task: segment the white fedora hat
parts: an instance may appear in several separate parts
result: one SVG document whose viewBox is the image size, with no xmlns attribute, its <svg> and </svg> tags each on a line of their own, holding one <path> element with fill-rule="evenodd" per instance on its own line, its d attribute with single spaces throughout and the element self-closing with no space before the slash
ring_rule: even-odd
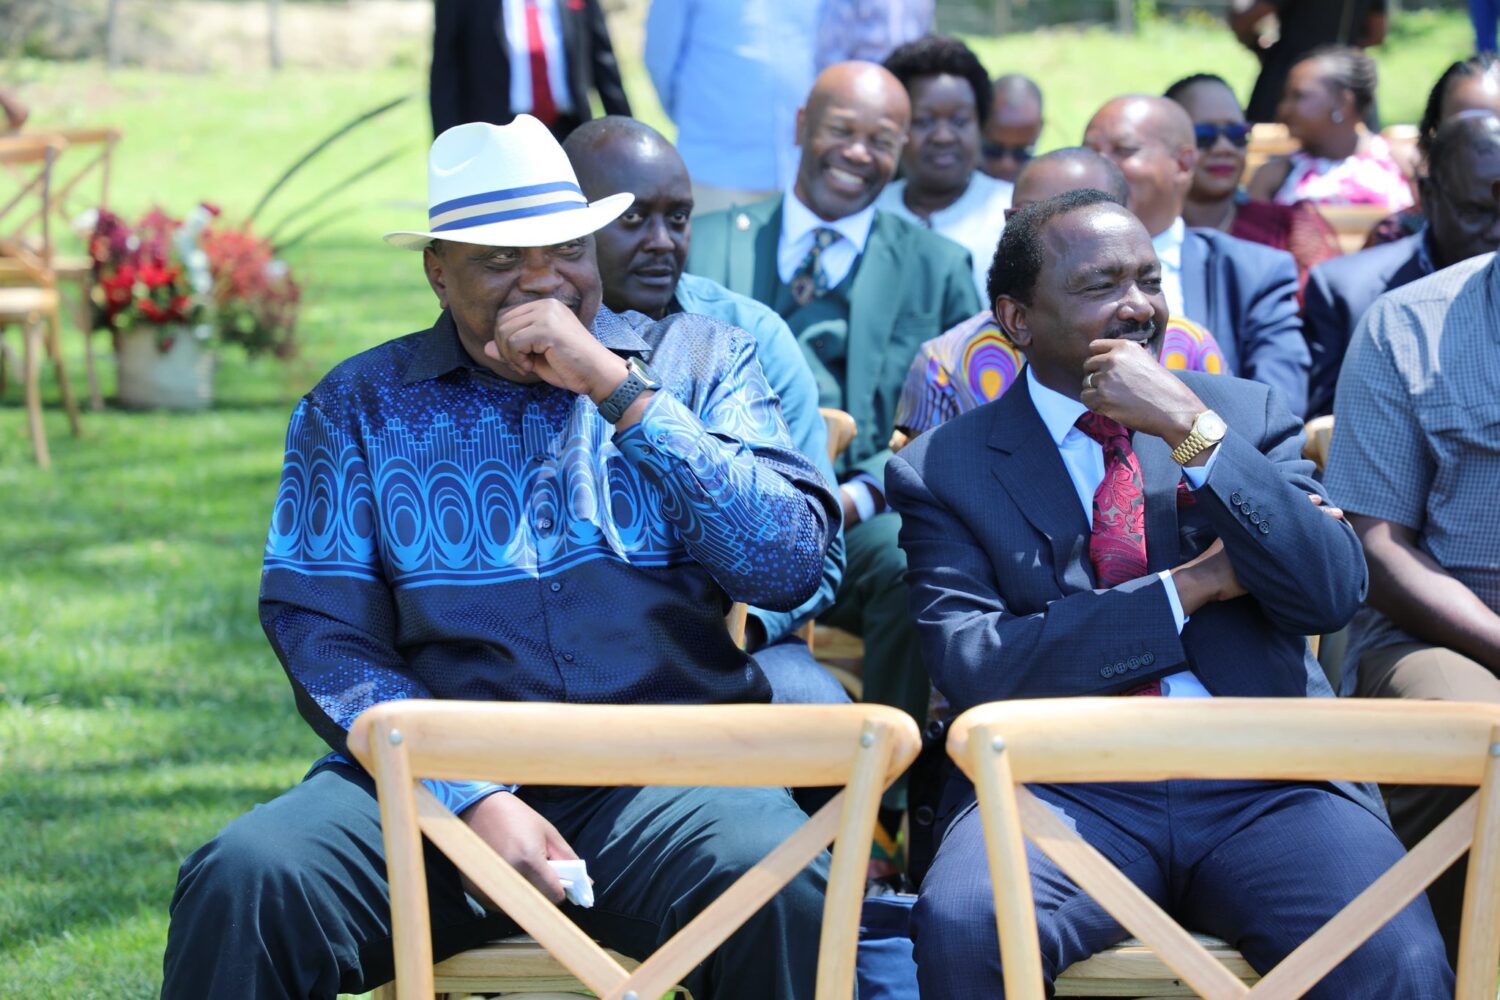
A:
<svg viewBox="0 0 1500 1000">
<path fill-rule="evenodd" d="M 386 243 L 418 251 L 434 240 L 509 247 L 548 246 L 577 239 L 607 226 L 634 202 L 634 195 L 625 191 L 588 204 L 570 163 L 557 140 L 539 120 L 523 113 L 506 126 L 475 122 L 451 127 L 436 138 L 429 153 L 429 230 L 386 233 Z"/>
</svg>

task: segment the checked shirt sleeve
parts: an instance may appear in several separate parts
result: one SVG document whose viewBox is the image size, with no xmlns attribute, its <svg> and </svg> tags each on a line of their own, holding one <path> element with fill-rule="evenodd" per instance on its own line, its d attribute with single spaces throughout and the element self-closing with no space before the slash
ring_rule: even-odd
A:
<svg viewBox="0 0 1500 1000">
<path fill-rule="evenodd" d="M 266 548 L 259 607 L 263 629 L 291 681 L 300 713 L 341 758 L 348 760 L 347 731 L 361 711 L 382 701 L 433 696 L 415 677 L 395 643 L 395 607 L 379 556 L 371 476 L 357 436 L 304 398 L 291 418 L 282 474 Z M 482 782 L 429 782 L 425 782 L 446 806 L 458 813 L 494 791 L 515 787 Z"/>
<path fill-rule="evenodd" d="M 821 473 L 793 445 L 775 397 L 766 383 L 748 336 L 731 338 L 726 362 L 695 408 L 683 403 L 668 390 L 655 393 L 641 421 L 613 438 L 621 453 L 660 493 L 663 513 L 674 524 L 691 556 L 707 568 L 732 599 L 774 611 L 792 611 L 815 593 L 821 579 L 825 551 L 839 528 L 839 509 Z"/>
</svg>

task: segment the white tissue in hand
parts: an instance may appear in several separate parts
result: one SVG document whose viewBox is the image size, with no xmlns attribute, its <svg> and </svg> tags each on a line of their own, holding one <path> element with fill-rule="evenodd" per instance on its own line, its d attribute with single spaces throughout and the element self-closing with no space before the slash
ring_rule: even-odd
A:
<svg viewBox="0 0 1500 1000">
<path fill-rule="evenodd" d="M 586 862 L 582 860 L 566 859 L 548 860 L 548 862 L 560 879 L 565 890 L 567 900 L 582 908 L 590 908 L 594 903 L 594 896 L 591 882 L 586 869 Z"/>
</svg>

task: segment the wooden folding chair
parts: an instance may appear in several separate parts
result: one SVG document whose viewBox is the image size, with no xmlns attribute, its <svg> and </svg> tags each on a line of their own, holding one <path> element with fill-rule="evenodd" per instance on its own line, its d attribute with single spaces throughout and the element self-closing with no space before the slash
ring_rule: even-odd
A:
<svg viewBox="0 0 1500 1000">
<path fill-rule="evenodd" d="M 13 189 L 0 195 L 0 249 L 0 329 L 16 324 L 22 328 L 24 349 L 22 377 L 30 435 L 37 463 L 45 468 L 51 464 L 43 423 L 40 394 L 41 355 L 44 351 L 51 357 L 73 435 L 80 434 L 79 416 L 62 357 L 60 342 L 60 302 L 53 269 L 52 229 L 46 207 L 50 199 L 53 167 L 64 147 L 59 139 L 18 136 L 0 138 L 0 166 L 14 181 Z M 4 389 L 4 356 L 0 353 L 0 392 Z M 26 214 L 33 200 L 36 207 Z"/>
<path fill-rule="evenodd" d="M 607 706 L 414 700 L 383 703 L 363 712 L 349 732 L 349 749 L 376 780 L 390 881 L 396 965 L 396 995 L 403 1000 L 433 997 L 435 984 L 421 839 L 424 835 L 558 962 L 562 972 L 606 1000 L 656 1000 L 707 957 L 823 850 L 835 841 L 821 935 L 817 996 L 822 1000 L 852 997 L 857 930 L 871 838 L 881 793 L 915 757 L 920 740 L 913 720 L 892 708 L 865 705 Z M 420 778 L 505 780 L 528 784 L 584 786 L 845 786 L 832 800 L 633 971 L 602 949 L 420 784 Z"/>
<path fill-rule="evenodd" d="M 1319 204 L 1315 207 L 1335 231 L 1343 254 L 1355 253 L 1363 248 L 1371 232 L 1377 224 L 1391 214 L 1387 207 L 1376 205 L 1335 205 Z"/>
<path fill-rule="evenodd" d="M 1049 857 L 1196 994 L 1212 1000 L 1298 998 L 1340 963 L 1472 846 L 1459 957 L 1457 997 L 1461 1000 L 1494 1000 L 1500 953 L 1500 787 L 1500 707 L 1479 704 L 1345 699 L 1168 699 L 1070 698 L 1014 701 L 975 707 L 954 720 L 948 743 L 949 754 L 976 785 L 992 881 L 1006 993 L 1013 1000 L 1039 1000 L 1043 995 L 1042 969 L 1023 835 Z M 1156 781 L 1171 779 L 1349 780 L 1388 783 L 1478 785 L 1478 792 L 1375 882 L 1254 985 L 1223 962 L 1233 951 L 1209 952 L 1022 784 L 1029 783 Z M 1137 981 L 1115 995 L 1154 996 Z"/>
<path fill-rule="evenodd" d="M 108 207 L 114 152 L 124 133 L 118 128 L 104 126 L 68 128 L 31 129 L 29 135 L 59 138 L 67 149 L 58 166 L 48 207 L 54 223 L 69 226 L 76 217 L 87 210 L 105 211 Z M 84 341 L 86 373 L 91 409 L 96 411 L 104 409 L 94 350 L 92 290 L 94 280 L 93 261 L 85 248 L 85 253 L 54 256 L 53 270 L 57 283 L 75 285 L 78 293 L 74 300 L 77 310 L 75 319 Z"/>
<path fill-rule="evenodd" d="M 1287 126 L 1277 123 L 1257 123 L 1252 126 L 1247 148 L 1246 170 L 1244 175 L 1247 179 L 1254 176 L 1255 172 L 1270 159 L 1277 156 L 1286 156 L 1300 148 L 1300 141 L 1290 136 Z"/>
</svg>

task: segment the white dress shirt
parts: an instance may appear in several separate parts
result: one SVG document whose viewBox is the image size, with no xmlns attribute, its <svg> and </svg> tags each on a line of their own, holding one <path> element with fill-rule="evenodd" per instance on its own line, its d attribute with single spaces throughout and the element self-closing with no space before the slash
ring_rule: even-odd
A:
<svg viewBox="0 0 1500 1000">
<path fill-rule="evenodd" d="M 952 205 L 933 213 L 925 219 L 908 209 L 904 200 L 907 181 L 903 178 L 888 185 L 877 200 L 877 207 L 935 232 L 963 246 L 969 251 L 976 286 L 981 302 L 988 302 L 987 277 L 1005 222 L 1005 211 L 1012 205 L 1013 185 L 976 170 L 963 194 Z"/>
<path fill-rule="evenodd" d="M 782 282 L 789 284 L 797 269 L 813 246 L 815 229 L 831 228 L 841 236 L 822 251 L 820 259 L 830 290 L 844 280 L 865 248 L 876 210 L 873 204 L 859 212 L 831 222 L 822 219 L 801 202 L 793 190 L 788 189 L 783 200 L 782 211 L 783 215 L 778 247 L 778 273 Z"/>
<path fill-rule="evenodd" d="M 1163 292 L 1171 316 L 1192 319 L 1186 315 L 1182 276 L 1182 254 L 1186 231 L 1185 221 L 1179 216 L 1168 229 L 1152 238 L 1152 244 L 1161 266 Z"/>
<path fill-rule="evenodd" d="M 529 0 L 502 0 L 502 28 L 510 63 L 510 108 L 513 114 L 531 113 L 534 107 L 526 12 Z M 553 100 L 559 113 L 570 112 L 572 108 L 557 0 L 534 0 L 538 13 L 539 27 L 543 43 L 549 83 Z"/>
<path fill-rule="evenodd" d="M 1039 383 L 1029 366 L 1025 369 L 1027 388 L 1038 413 L 1057 447 L 1088 522 L 1092 524 L 1094 495 L 1104 477 L 1103 446 L 1076 427 L 1076 420 L 1088 410 L 1084 405 Z M 1161 678 L 1163 694 L 1169 697 L 1212 697 L 1192 671 L 1181 671 Z M 1158 575 L 1163 582 L 1179 635 L 1187 620 L 1171 572 L 1164 571 Z M 1217 448 L 1203 467 L 1183 467 L 1182 472 L 1192 489 L 1201 488 L 1217 456 Z"/>
</svg>

